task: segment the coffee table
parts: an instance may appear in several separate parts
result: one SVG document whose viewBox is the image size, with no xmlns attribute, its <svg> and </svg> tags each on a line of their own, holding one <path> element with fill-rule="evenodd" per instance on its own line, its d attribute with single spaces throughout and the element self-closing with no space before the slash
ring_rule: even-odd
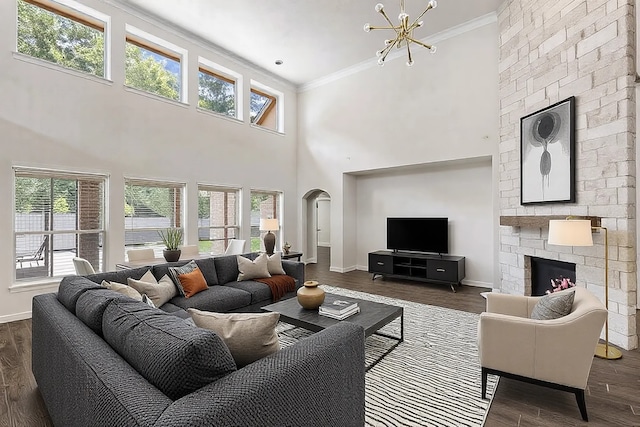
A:
<svg viewBox="0 0 640 427">
<path fill-rule="evenodd" d="M 336 300 L 347 300 L 357 302 L 361 312 L 351 316 L 341 321 L 320 315 L 317 310 L 309 310 L 302 308 L 295 297 L 262 307 L 263 311 L 280 313 L 280 320 L 286 323 L 303 328 L 312 332 L 318 332 L 340 322 L 348 322 L 358 324 L 365 329 L 365 338 L 373 334 L 396 340 L 397 342 L 391 347 L 366 369 L 368 371 L 399 345 L 404 341 L 404 326 L 403 307 L 396 306 L 327 293 L 324 301 L 330 303 Z M 394 336 L 379 332 L 381 328 L 400 317 L 400 337 Z"/>
</svg>

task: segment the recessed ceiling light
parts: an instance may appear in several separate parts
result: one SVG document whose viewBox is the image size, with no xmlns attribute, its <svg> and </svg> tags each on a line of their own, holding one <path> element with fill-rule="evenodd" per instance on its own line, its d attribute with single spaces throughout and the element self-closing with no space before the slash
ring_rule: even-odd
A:
<svg viewBox="0 0 640 427">
<path fill-rule="evenodd" d="M 279 59 L 275 61 L 276 66 L 277 65 L 281 65 L 283 64 L 283 60 Z"/>
</svg>

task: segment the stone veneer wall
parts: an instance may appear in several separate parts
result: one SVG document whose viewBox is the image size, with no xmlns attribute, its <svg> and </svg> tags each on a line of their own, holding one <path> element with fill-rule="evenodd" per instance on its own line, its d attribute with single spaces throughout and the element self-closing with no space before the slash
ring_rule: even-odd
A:
<svg viewBox="0 0 640 427">
<path fill-rule="evenodd" d="M 566 215 L 602 217 L 602 225 L 609 229 L 609 338 L 611 342 L 626 349 L 636 348 L 638 344 L 635 318 L 637 281 L 635 244 L 636 240 L 635 173 L 635 27 L 634 8 L 632 0 L 505 0 L 498 12 L 500 35 L 499 84 L 500 111 L 499 178 L 500 215 Z M 520 118 L 571 96 L 576 96 L 576 203 L 567 203 L 521 206 L 520 201 Z M 515 294 L 528 294 L 528 255 L 576 263 L 577 282 L 604 300 L 604 248 L 603 233 L 594 234 L 594 247 L 571 247 L 551 246 L 547 244 L 548 229 L 500 226 L 500 282 L 498 291 Z"/>
</svg>

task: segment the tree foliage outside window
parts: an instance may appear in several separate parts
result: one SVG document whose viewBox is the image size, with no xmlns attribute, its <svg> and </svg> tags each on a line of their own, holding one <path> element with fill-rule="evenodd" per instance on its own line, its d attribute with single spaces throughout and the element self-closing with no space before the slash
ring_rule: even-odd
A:
<svg viewBox="0 0 640 427">
<path fill-rule="evenodd" d="M 137 45 L 127 42 L 126 47 L 125 82 L 127 86 L 146 91 L 171 99 L 176 100 L 180 100 L 180 62 L 143 48 Z"/>
<path fill-rule="evenodd" d="M 55 63 L 59 65 L 101 77 L 105 76 L 104 63 L 104 36 L 103 32 L 78 21 L 59 15 L 22 0 L 18 0 L 18 19 L 17 44 L 18 52 L 34 57 Z"/>
<path fill-rule="evenodd" d="M 217 77 L 211 73 L 199 71 L 199 107 L 205 109 L 221 114 L 236 117 L 235 104 L 235 83 Z"/>
</svg>

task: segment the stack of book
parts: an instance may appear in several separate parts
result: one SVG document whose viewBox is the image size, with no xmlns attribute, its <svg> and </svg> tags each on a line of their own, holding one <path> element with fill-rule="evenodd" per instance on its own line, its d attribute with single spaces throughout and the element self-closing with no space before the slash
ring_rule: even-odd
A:
<svg viewBox="0 0 640 427">
<path fill-rule="evenodd" d="M 325 316 L 339 320 L 343 320 L 350 316 L 360 312 L 360 309 L 357 302 L 342 300 L 338 300 L 322 304 L 319 308 L 319 314 Z"/>
</svg>

